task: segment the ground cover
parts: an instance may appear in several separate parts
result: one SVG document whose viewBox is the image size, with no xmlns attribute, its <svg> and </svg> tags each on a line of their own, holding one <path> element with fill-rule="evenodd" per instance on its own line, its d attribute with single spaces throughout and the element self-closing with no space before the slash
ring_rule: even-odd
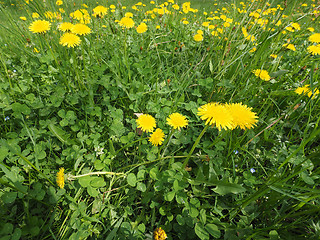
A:
<svg viewBox="0 0 320 240">
<path fill-rule="evenodd" d="M 320 239 L 319 206 L 319 139 L 319 101 L 320 9 L 318 1 L 200 1 L 164 2 L 100 1 L 1 1 L 0 28 L 0 185 L 0 235 L 1 239 L 303 239 Z"/>
</svg>

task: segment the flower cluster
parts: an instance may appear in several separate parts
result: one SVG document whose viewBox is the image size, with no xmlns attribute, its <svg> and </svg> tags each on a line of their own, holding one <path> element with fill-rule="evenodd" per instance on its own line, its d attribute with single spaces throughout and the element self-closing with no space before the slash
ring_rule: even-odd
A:
<svg viewBox="0 0 320 240">
<path fill-rule="evenodd" d="M 300 95 L 308 95 L 306 96 L 311 97 L 312 95 L 312 98 L 317 97 L 315 96 L 319 95 L 320 91 L 316 88 L 312 90 L 310 87 L 310 85 L 306 84 L 308 85 L 301 86 L 303 87 L 299 87 L 295 90 L 295 94 L 296 93 Z"/>
</svg>

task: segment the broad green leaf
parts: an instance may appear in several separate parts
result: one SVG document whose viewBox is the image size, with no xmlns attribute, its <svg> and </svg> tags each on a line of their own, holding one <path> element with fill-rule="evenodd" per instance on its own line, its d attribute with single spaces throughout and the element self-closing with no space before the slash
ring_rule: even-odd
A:
<svg viewBox="0 0 320 240">
<path fill-rule="evenodd" d="M 195 232 L 198 237 L 202 240 L 206 240 L 209 239 L 209 233 L 205 230 L 204 226 L 200 223 L 197 223 L 195 227 Z"/>
<path fill-rule="evenodd" d="M 90 176 L 87 176 L 79 178 L 79 180 L 78 180 L 80 185 L 85 188 L 86 187 L 90 186 L 90 183 L 92 179 Z"/>
<path fill-rule="evenodd" d="M 289 70 L 284 69 L 274 72 L 270 73 L 269 75 L 274 78 L 277 77 L 278 77 L 285 74 L 289 72 Z"/>
<path fill-rule="evenodd" d="M 205 228 L 209 233 L 211 235 L 215 238 L 220 238 L 221 234 L 219 229 L 218 228 L 215 224 L 207 224 L 205 227 Z"/>
<path fill-rule="evenodd" d="M 103 187 L 107 184 L 106 183 L 103 178 L 104 177 L 93 177 L 93 178 L 90 183 L 90 185 L 94 188 L 98 188 Z"/>
<path fill-rule="evenodd" d="M 138 182 L 137 185 L 137 190 L 142 191 L 140 192 L 145 192 L 146 190 L 146 185 L 144 183 L 140 182 Z"/>
<path fill-rule="evenodd" d="M 2 196 L 2 198 L 1 196 L 3 202 L 9 204 L 9 203 L 13 203 L 15 200 L 17 196 L 17 192 L 5 192 Z"/>
<path fill-rule="evenodd" d="M 213 189 L 213 191 L 221 195 L 230 194 L 228 193 L 238 194 L 246 191 L 246 189 L 240 185 L 239 184 L 224 182 L 220 182 L 222 183 L 218 183 L 215 189 Z"/>
<path fill-rule="evenodd" d="M 169 192 L 164 195 L 164 199 L 167 201 L 172 201 L 175 195 L 175 192 Z"/>
<path fill-rule="evenodd" d="M 137 182 L 137 180 L 135 174 L 131 173 L 129 173 L 127 177 L 127 181 L 130 186 L 135 187 Z"/>
</svg>

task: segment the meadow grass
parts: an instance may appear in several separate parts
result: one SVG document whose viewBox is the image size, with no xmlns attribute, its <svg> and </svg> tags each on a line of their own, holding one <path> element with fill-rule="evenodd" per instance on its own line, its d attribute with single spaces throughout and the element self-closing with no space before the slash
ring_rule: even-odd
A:
<svg viewBox="0 0 320 240">
<path fill-rule="evenodd" d="M 319 71 L 320 39 L 319 4 L 316 0 L 296 1 L 211 1 L 151 2 L 117 1 L 83 2 L 30 0 L 26 2 L 16 1 L 1 2 L 0 27 L 0 125 L 0 208 L 0 238 L 5 239 L 229 239 L 320 239 L 319 207 L 319 132 Z"/>
</svg>

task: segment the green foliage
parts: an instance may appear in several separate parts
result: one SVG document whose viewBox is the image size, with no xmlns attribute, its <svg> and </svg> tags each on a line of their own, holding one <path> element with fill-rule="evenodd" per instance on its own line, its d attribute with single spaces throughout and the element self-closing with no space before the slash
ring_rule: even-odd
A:
<svg viewBox="0 0 320 240">
<path fill-rule="evenodd" d="M 178 3 L 180 10 L 175 10 L 171 1 L 164 5 L 171 13 L 166 12 L 160 2 L 136 4 L 131 1 L 90 3 L 64 1 L 60 7 L 53 1 L 30 0 L 29 4 L 16 1 L 1 2 L 0 30 L 0 213 L 0 239 L 152 239 L 154 230 L 160 226 L 170 239 L 318 239 L 320 235 L 319 214 L 319 115 L 319 54 L 312 55 L 307 48 L 313 44 L 307 39 L 313 34 L 309 28 L 319 29 L 318 10 L 312 1 L 287 1 L 287 5 L 282 1 L 263 1 L 225 2 L 194 1 L 183 12 L 182 1 Z M 198 114 L 198 107 L 210 102 L 229 103 L 242 103 L 252 108 L 259 118 L 256 126 L 245 129 L 221 130 L 204 124 Z M 73 48 L 62 46 L 59 41 L 63 33 L 58 28 L 63 21 L 75 23 L 80 22 L 69 15 L 78 9 L 87 9 L 90 17 L 88 25 L 93 32 L 80 36 L 81 43 Z M 151 133 L 144 133 L 137 125 L 136 119 L 142 113 L 152 115 L 166 136 L 160 146 L 152 146 L 149 140 Z M 167 124 L 168 115 L 176 112 L 184 114 L 189 124 L 176 131 Z M 50 21 L 51 27 L 46 33 L 32 33 L 28 28 L 36 19 L 31 15 L 36 12 L 40 19 Z M 133 13 L 134 27 L 129 29 L 122 28 L 118 22 L 129 11 Z M 92 10 L 100 4 L 109 8 L 105 17 L 93 17 Z M 253 70 L 267 70 L 271 81 L 265 81 L 254 75 Z M 148 29 L 145 33 L 139 34 L 135 29 L 145 19 Z M 293 90 L 307 85 L 311 91 L 299 95 Z M 203 32 L 203 41 L 197 42 L 193 38 L 199 29 Z M 296 51 L 285 48 L 288 43 L 295 44 Z M 293 23 L 298 23 L 301 30 L 289 28 Z M 64 186 L 60 188 L 57 180 L 64 181 Z M 244 34 L 245 29 L 255 40 Z M 63 177 L 56 174 L 64 169 Z"/>
</svg>

